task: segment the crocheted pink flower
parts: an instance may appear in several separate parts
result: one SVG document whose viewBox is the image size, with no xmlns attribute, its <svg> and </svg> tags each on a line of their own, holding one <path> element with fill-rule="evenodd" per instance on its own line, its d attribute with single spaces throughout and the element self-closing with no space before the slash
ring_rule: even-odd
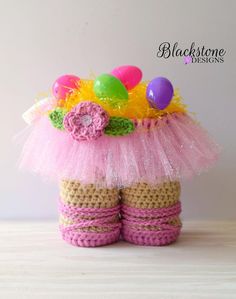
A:
<svg viewBox="0 0 236 299">
<path fill-rule="evenodd" d="M 64 120 L 64 126 L 67 131 L 71 134 L 72 138 L 78 141 L 90 140 L 94 140 L 98 138 L 102 135 L 104 129 L 107 125 L 109 121 L 109 117 L 106 111 L 102 107 L 97 104 L 87 101 L 82 102 L 73 108 L 70 112 L 65 115 Z"/>
</svg>

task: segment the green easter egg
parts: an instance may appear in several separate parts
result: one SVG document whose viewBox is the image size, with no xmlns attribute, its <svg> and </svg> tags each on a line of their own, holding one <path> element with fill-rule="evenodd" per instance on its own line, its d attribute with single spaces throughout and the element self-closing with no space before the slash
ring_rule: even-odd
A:
<svg viewBox="0 0 236 299">
<path fill-rule="evenodd" d="M 114 136 L 123 136 L 129 134 L 135 130 L 135 128 L 134 124 L 130 119 L 122 117 L 110 117 L 109 123 L 105 129 L 104 133 L 107 135 Z"/>
<path fill-rule="evenodd" d="M 121 82 L 120 80 L 113 76 L 109 74 L 102 74 L 95 79 L 94 84 L 94 91 L 97 97 L 101 99 L 108 99 L 106 98 L 112 99 L 127 100 L 128 98 L 128 93 L 125 87 Z"/>
</svg>

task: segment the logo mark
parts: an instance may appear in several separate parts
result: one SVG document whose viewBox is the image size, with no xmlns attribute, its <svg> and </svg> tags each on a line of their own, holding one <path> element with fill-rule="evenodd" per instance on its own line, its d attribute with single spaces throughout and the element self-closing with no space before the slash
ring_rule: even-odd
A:
<svg viewBox="0 0 236 299">
<path fill-rule="evenodd" d="M 192 58 L 189 54 L 188 56 L 184 56 L 184 64 L 188 64 L 192 63 Z"/>
</svg>

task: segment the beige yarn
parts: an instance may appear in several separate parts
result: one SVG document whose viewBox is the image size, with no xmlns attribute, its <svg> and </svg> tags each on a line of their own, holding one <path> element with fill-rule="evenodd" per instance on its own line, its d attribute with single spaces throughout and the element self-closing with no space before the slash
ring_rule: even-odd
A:
<svg viewBox="0 0 236 299">
<path fill-rule="evenodd" d="M 171 206 L 175 204 L 179 201 L 180 193 L 180 183 L 176 181 L 173 182 L 169 181 L 170 182 L 165 182 L 156 186 L 152 186 L 145 183 L 140 183 L 136 184 L 131 187 L 122 189 L 120 193 L 122 199 L 122 203 L 123 203 L 131 207 L 144 209 L 149 208 L 162 208 Z"/>
<path fill-rule="evenodd" d="M 152 231 L 156 231 L 161 229 L 160 226 L 156 225 L 143 225 L 136 223 L 138 224 L 133 225 L 129 225 L 132 227 L 136 229 L 136 230 L 140 230 L 145 231 L 143 230 Z M 179 227 L 183 226 L 182 225 L 180 218 L 178 216 L 170 219 L 167 223 L 173 226 Z M 149 220 L 154 219 L 152 218 L 144 217 L 146 218 L 140 217 L 136 217 L 136 220 Z"/>
<path fill-rule="evenodd" d="M 77 231 L 90 232 L 103 232 L 112 231 L 112 229 L 111 228 L 101 227 L 93 226 L 89 226 L 91 227 L 81 228 L 77 229 Z M 59 217 L 59 223 L 65 227 L 76 223 L 71 220 L 71 219 L 63 217 L 61 214 Z M 119 218 L 118 216 L 114 216 L 114 218 L 109 222 L 111 223 L 115 223 L 119 222 Z M 95 218 L 90 217 L 82 217 L 79 219 L 84 220 L 84 219 L 91 220 Z"/>
<path fill-rule="evenodd" d="M 116 189 L 97 189 L 93 184 L 87 185 L 81 185 L 78 181 L 66 180 L 62 180 L 60 184 L 60 196 L 62 201 L 67 205 L 83 208 L 111 208 L 117 206 L 119 203 L 119 191 Z M 111 228 L 91 226 L 90 227 L 82 228 L 77 229 L 77 231 L 90 232 L 104 232 L 113 230 Z M 60 225 L 61 223 L 65 227 L 76 223 L 72 219 L 60 215 L 59 219 Z M 115 223 L 119 222 L 119 218 L 117 214 L 111 221 L 111 223 Z M 90 220 L 95 219 L 92 217 L 80 217 L 80 219 Z"/>
<path fill-rule="evenodd" d="M 176 181 L 168 181 L 170 182 L 165 182 L 156 186 L 152 186 L 145 183 L 140 183 L 136 184 L 131 187 L 122 189 L 120 193 L 122 201 L 122 203 L 128 206 L 135 208 L 147 209 L 160 208 L 164 208 L 169 207 L 175 204 L 179 201 L 180 193 L 181 190 L 180 183 Z M 134 229 L 149 230 L 155 231 L 160 229 L 158 225 L 152 226 L 151 225 L 147 226 L 142 225 L 137 223 L 137 225 L 131 225 Z M 176 226 L 181 226 L 181 219 L 177 216 L 173 216 L 167 223 Z M 150 220 L 154 218 L 149 217 L 136 217 L 137 221 L 140 220 Z"/>
<path fill-rule="evenodd" d="M 60 184 L 60 196 L 62 200 L 65 204 L 83 208 L 110 208 L 114 207 L 119 204 L 119 189 L 114 189 L 96 188 L 96 186 L 92 184 L 86 185 L 81 185 L 78 181 L 62 180 Z"/>
<path fill-rule="evenodd" d="M 91 184 L 87 185 L 81 185 L 78 181 L 68 180 L 62 180 L 60 184 L 60 196 L 62 201 L 67 205 L 84 208 L 111 208 L 117 206 L 119 203 L 119 198 L 123 204 L 131 207 L 144 209 L 169 207 L 175 204 L 179 201 L 180 191 L 180 182 L 165 182 L 156 186 L 152 186 L 145 183 L 139 183 L 127 188 L 124 188 L 119 191 L 118 189 L 112 189 L 98 188 L 94 185 Z M 91 226 L 91 227 L 77 229 L 77 231 L 92 232 L 100 232 L 111 231 L 111 228 Z M 64 227 L 74 224 L 73 220 L 60 215 L 60 222 Z M 159 226 L 143 226 L 139 224 L 132 226 L 137 229 L 148 230 L 159 230 Z M 181 226 L 181 222 L 178 216 L 171 218 L 168 223 L 174 226 Z M 114 215 L 114 219 L 110 222 L 115 223 L 119 222 L 119 217 Z M 137 219 L 144 220 L 153 219 L 151 218 L 145 218 L 137 217 Z M 95 219 L 93 218 L 89 218 L 81 217 L 81 219 Z"/>
</svg>

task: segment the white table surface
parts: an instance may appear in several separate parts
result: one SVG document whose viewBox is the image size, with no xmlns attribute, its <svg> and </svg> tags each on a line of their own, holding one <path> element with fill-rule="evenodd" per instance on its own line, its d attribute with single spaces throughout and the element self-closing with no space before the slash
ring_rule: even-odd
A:
<svg viewBox="0 0 236 299">
<path fill-rule="evenodd" d="M 168 298 L 195 299 L 204 298 L 224 299 L 236 298 L 236 223 L 216 222 L 184 222 L 183 232 L 178 242 L 169 246 L 161 247 L 149 247 L 137 246 L 121 242 L 106 247 L 94 248 L 80 248 L 69 245 L 60 239 L 57 223 L 47 222 L 0 222 L 0 299 L 17 298 L 15 299 L 36 298 L 58 299 L 63 298 L 107 298 L 111 299 L 120 298 L 158 298 L 163 299 Z"/>
</svg>

